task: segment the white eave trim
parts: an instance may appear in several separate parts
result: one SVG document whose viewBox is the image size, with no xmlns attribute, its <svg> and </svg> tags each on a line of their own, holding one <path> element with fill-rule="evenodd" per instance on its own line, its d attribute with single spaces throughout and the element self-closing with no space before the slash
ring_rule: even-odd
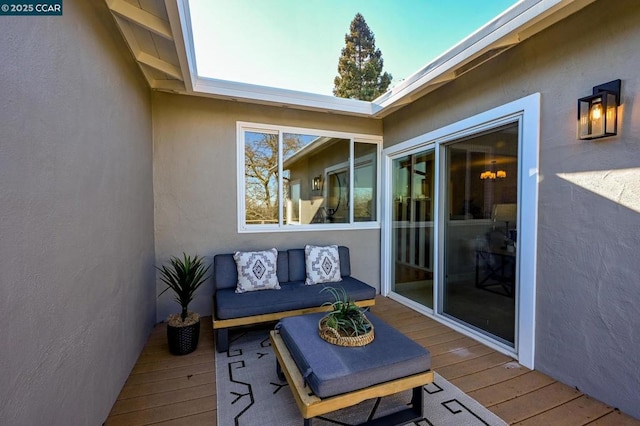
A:
<svg viewBox="0 0 640 426">
<path fill-rule="evenodd" d="M 434 90 L 515 45 L 583 8 L 596 0 L 522 0 L 513 6 L 396 86 L 372 102 L 363 101 L 235 82 L 202 77 L 198 75 L 193 40 L 193 34 L 190 22 L 189 0 L 165 0 L 176 2 L 179 18 L 183 29 L 182 40 L 188 63 L 189 76 L 185 78 L 188 94 L 232 100 L 341 114 L 380 118 L 384 117 L 403 106 Z M 180 39 L 176 37 L 176 44 L 180 44 Z"/>
<path fill-rule="evenodd" d="M 372 116 L 372 102 L 340 98 L 330 96 L 249 84 L 213 79 L 199 76 L 194 78 L 193 91 L 233 100 L 257 101 L 259 103 L 280 105 L 305 109 L 322 110 L 328 112 L 345 113 L 366 116 Z"/>
<path fill-rule="evenodd" d="M 456 78 L 467 71 L 535 34 L 596 0 L 523 0 L 514 5 L 440 56 L 378 98 L 374 100 L 374 114 L 384 116 L 385 110 L 411 102 L 416 93 L 424 94 L 429 86 L 439 87 L 443 83 Z M 526 31 L 533 28 L 533 31 Z"/>
</svg>

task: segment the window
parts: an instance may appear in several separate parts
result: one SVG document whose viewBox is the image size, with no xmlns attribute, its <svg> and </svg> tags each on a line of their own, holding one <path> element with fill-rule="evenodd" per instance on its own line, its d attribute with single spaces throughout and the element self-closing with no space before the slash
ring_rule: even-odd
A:
<svg viewBox="0 0 640 426">
<path fill-rule="evenodd" d="M 378 227 L 378 171 L 381 137 L 246 123 L 238 123 L 238 211 L 240 232 L 255 232 L 281 230 Z"/>
</svg>

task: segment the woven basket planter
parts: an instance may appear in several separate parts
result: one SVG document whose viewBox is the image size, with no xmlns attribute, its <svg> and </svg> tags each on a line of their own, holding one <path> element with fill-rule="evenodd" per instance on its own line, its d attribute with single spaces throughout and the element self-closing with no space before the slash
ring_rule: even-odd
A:
<svg viewBox="0 0 640 426">
<path fill-rule="evenodd" d="M 181 327 L 177 327 L 167 324 L 167 335 L 170 352 L 175 355 L 186 355 L 196 350 L 199 341 L 200 325 L 200 320 L 196 323 L 191 325 Z"/>
<path fill-rule="evenodd" d="M 321 318 L 318 324 L 318 329 L 320 337 L 327 342 L 338 346 L 351 347 L 358 347 L 367 345 L 374 340 L 374 327 L 367 318 L 363 315 L 364 319 L 371 326 L 368 332 L 364 334 L 356 336 L 344 336 L 337 330 L 326 325 L 326 321 L 330 314 L 328 314 Z"/>
</svg>

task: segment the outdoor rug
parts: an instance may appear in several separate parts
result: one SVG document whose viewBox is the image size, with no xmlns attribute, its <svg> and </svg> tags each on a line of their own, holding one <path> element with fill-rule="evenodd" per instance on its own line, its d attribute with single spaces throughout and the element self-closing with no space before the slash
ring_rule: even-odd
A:
<svg viewBox="0 0 640 426">
<path fill-rule="evenodd" d="M 302 426 L 303 420 L 287 383 L 278 379 L 276 372 L 276 359 L 271 347 L 267 328 L 232 334 L 228 353 L 215 353 L 216 373 L 218 426 Z M 424 408 L 425 418 L 419 422 L 410 424 L 421 426 L 432 426 L 449 425 L 453 426 L 498 425 L 507 425 L 502 420 L 436 373 L 434 383 L 424 387 Z M 411 398 L 411 390 L 388 397 L 365 401 L 355 406 L 334 412 L 314 419 L 314 425 L 322 426 L 358 424 L 387 414 L 402 408 L 402 404 L 408 404 Z"/>
</svg>

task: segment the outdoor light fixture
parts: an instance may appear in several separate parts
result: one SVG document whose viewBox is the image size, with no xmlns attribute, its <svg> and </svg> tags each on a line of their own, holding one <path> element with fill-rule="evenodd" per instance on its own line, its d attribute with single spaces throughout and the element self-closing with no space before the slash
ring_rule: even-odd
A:
<svg viewBox="0 0 640 426">
<path fill-rule="evenodd" d="M 578 99 L 578 138 L 582 140 L 588 140 L 617 135 L 617 108 L 620 104 L 620 98 L 621 80 L 619 79 L 593 87 L 593 95 Z"/>
<path fill-rule="evenodd" d="M 314 191 L 318 191 L 320 190 L 322 178 L 321 175 L 317 175 L 319 176 L 315 176 L 312 180 L 312 190 Z"/>
</svg>

